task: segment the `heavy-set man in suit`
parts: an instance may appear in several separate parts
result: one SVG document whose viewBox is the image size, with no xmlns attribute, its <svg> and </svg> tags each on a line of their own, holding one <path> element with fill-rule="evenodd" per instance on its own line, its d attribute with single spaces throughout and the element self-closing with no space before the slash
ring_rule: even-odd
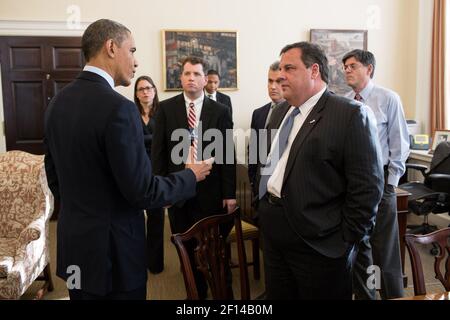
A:
<svg viewBox="0 0 450 320">
<path fill-rule="evenodd" d="M 405 171 L 405 163 L 409 154 L 409 139 L 407 126 L 400 97 L 395 92 L 377 85 L 372 82 L 374 74 L 376 61 L 374 56 L 371 52 L 357 49 L 345 54 L 342 60 L 347 83 L 352 89 L 346 96 L 352 99 L 358 100 L 372 109 L 377 120 L 378 135 L 382 152 L 382 159 L 384 167 L 385 183 L 384 190 L 377 214 L 374 230 L 370 238 L 363 239 L 359 244 L 353 272 L 353 286 L 356 299 L 376 299 L 376 287 L 381 289 L 380 294 L 383 299 L 399 298 L 403 296 L 403 280 L 400 250 L 395 188 Z M 374 265 L 379 267 L 381 283 L 368 285 L 367 281 L 371 273 L 368 269 Z"/>
<path fill-rule="evenodd" d="M 203 89 L 206 82 L 203 60 L 195 57 L 187 57 L 182 64 L 181 82 L 183 89 L 183 93 L 174 97 L 161 102 L 159 111 L 156 116 L 156 123 L 152 147 L 152 163 L 157 174 L 165 175 L 179 171 L 184 168 L 173 159 L 173 151 L 183 142 L 183 138 L 172 136 L 173 132 L 185 132 L 191 136 L 194 149 L 197 148 L 197 158 L 201 160 L 203 151 L 211 145 L 212 141 L 203 140 L 204 134 L 210 129 L 218 131 L 223 138 L 223 142 L 212 155 L 216 157 L 216 161 L 213 165 L 211 172 L 207 179 L 197 185 L 197 196 L 189 200 L 177 203 L 169 208 L 169 216 L 172 233 L 184 232 L 196 222 L 203 218 L 211 215 L 234 211 L 236 204 L 236 168 L 234 160 L 231 164 L 225 163 L 225 154 L 234 153 L 234 144 L 226 145 L 226 129 L 232 129 L 232 123 L 230 114 L 225 106 L 205 97 Z M 194 273 L 196 280 L 200 298 L 206 298 L 207 292 L 207 285 L 200 271 L 196 269 Z M 192 245 L 189 249 L 191 259 L 194 259 L 194 246 Z M 219 159 L 222 152 L 223 158 Z"/>
<path fill-rule="evenodd" d="M 268 94 L 271 100 L 272 101 L 261 107 L 254 110 L 252 114 L 251 127 L 252 132 L 250 138 L 248 151 L 249 153 L 248 174 L 253 194 L 253 195 L 257 195 L 258 190 L 256 183 L 256 177 L 258 164 L 260 164 L 259 143 L 259 136 L 265 136 L 262 130 L 264 130 L 268 124 L 273 111 L 281 104 L 286 101 L 285 100 L 282 93 L 279 65 L 279 60 L 270 65 L 268 73 L 268 80 L 267 84 Z"/>
<path fill-rule="evenodd" d="M 138 64 L 134 56 L 136 48 L 130 31 L 124 26 L 111 20 L 101 19 L 89 25 L 82 37 L 82 48 L 87 64 L 77 79 L 62 89 L 50 103 L 45 115 L 45 142 L 46 146 L 45 165 L 49 186 L 56 198 L 60 199 L 61 207 L 58 219 L 57 238 L 57 275 L 68 282 L 70 299 L 145 299 L 147 276 L 145 226 L 143 208 L 165 206 L 195 196 L 196 180 L 203 180 L 211 167 L 206 164 L 190 165 L 188 170 L 182 170 L 166 177 L 153 176 L 151 164 L 145 149 L 140 117 L 135 104 L 115 91 L 114 86 L 129 86 Z"/>
<path fill-rule="evenodd" d="M 267 299 L 351 299 L 352 293 L 351 270 L 351 258 L 354 245 L 371 231 L 378 203 L 381 197 L 383 185 L 383 175 L 374 117 L 368 108 L 357 102 L 337 96 L 327 90 L 328 76 L 327 58 L 319 46 L 306 42 L 298 42 L 282 48 L 280 65 L 283 94 L 289 105 L 279 109 L 280 113 L 273 115 L 267 129 L 280 128 L 271 143 L 270 153 L 266 164 L 260 168 L 259 194 L 260 200 L 258 211 L 261 235 L 262 233 Z"/>
<path fill-rule="evenodd" d="M 207 97 L 213 100 L 226 106 L 227 106 L 231 116 L 232 118 L 232 105 L 230 97 L 227 95 L 218 91 L 218 89 L 220 85 L 220 77 L 219 73 L 215 70 L 208 70 L 207 75 L 207 81 L 205 87 L 205 93 Z"/>
</svg>

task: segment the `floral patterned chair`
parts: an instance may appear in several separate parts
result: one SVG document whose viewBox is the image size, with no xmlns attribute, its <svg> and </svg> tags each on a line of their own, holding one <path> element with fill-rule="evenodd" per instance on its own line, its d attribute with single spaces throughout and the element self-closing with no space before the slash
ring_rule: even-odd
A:
<svg viewBox="0 0 450 320">
<path fill-rule="evenodd" d="M 53 286 L 50 273 L 49 262 L 50 257 L 48 236 L 49 230 L 49 220 L 53 210 L 53 197 L 48 187 L 44 167 L 43 156 L 39 156 L 20 151 L 10 151 L 0 154 L 0 299 L 19 299 L 31 284 L 36 280 L 41 280 L 45 281 L 43 286 L 38 292 L 35 298 L 40 299 L 47 291 L 53 291 Z"/>
</svg>

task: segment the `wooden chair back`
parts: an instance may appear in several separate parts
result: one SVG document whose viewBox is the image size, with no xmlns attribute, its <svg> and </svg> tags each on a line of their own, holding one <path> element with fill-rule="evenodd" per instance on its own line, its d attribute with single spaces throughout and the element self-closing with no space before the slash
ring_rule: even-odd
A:
<svg viewBox="0 0 450 320">
<path fill-rule="evenodd" d="M 233 213 L 220 215 L 209 216 L 199 221 L 185 232 L 172 235 L 171 239 L 176 247 L 179 256 L 188 298 L 190 300 L 198 300 L 199 296 L 194 277 L 193 268 L 197 268 L 204 276 L 211 290 L 213 300 L 226 300 L 230 299 L 230 295 L 227 289 L 227 283 L 226 266 L 230 266 L 230 257 L 227 251 L 227 241 L 226 243 L 227 232 L 223 232 L 234 223 L 239 263 L 241 295 L 241 300 L 250 300 L 250 295 L 249 282 L 245 250 L 242 233 L 242 229 L 240 215 L 240 210 L 238 207 Z M 195 255 L 196 265 L 192 266 L 185 244 L 194 239 L 197 243 L 195 250 Z"/>
<path fill-rule="evenodd" d="M 450 232 L 450 228 L 446 228 L 424 235 L 417 235 L 409 234 L 405 235 L 405 242 L 410 255 L 412 270 L 415 295 L 426 295 L 426 290 L 422 262 L 418 249 L 418 244 L 432 244 L 440 251 L 435 257 L 434 265 L 435 277 L 441 282 L 445 289 L 445 291 L 450 291 L 450 246 L 449 242 Z M 444 274 L 441 269 L 445 270 Z"/>
</svg>

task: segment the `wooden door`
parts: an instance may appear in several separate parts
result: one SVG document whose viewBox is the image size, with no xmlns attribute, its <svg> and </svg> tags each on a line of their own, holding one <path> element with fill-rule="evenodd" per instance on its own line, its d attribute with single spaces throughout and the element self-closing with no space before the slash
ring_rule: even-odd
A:
<svg viewBox="0 0 450 320">
<path fill-rule="evenodd" d="M 46 107 L 54 95 L 77 76 L 84 66 L 84 58 L 82 54 L 80 37 L 35 37 L 8 36 L 0 38 L 0 56 L 5 124 L 6 142 L 6 150 L 20 150 L 35 154 L 44 154 L 43 144 L 44 130 L 44 115 Z"/>
</svg>

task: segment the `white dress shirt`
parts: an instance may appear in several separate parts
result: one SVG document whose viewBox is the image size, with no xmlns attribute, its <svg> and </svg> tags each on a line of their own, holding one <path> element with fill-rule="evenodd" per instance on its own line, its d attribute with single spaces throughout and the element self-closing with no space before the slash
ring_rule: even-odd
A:
<svg viewBox="0 0 450 320">
<path fill-rule="evenodd" d="M 211 99 L 215 101 L 217 101 L 217 99 L 216 95 L 217 91 L 215 91 L 215 92 L 211 94 L 206 91 L 205 92 L 206 96 Z"/>
<path fill-rule="evenodd" d="M 388 89 L 375 85 L 371 80 L 364 89 L 360 92 L 361 102 L 371 108 L 376 118 L 378 134 L 382 153 L 382 160 L 384 165 L 388 165 L 388 170 L 389 174 L 387 183 L 396 187 L 399 180 L 405 171 L 405 163 L 409 155 L 409 134 L 400 97 L 394 92 Z M 346 94 L 346 97 L 354 99 L 356 93 L 352 91 Z"/>
<path fill-rule="evenodd" d="M 197 129 L 200 120 L 201 112 L 204 99 L 204 95 L 203 94 L 198 98 L 192 101 L 192 100 L 186 96 L 187 95 L 183 92 L 185 102 L 187 117 L 189 117 L 189 104 L 193 101 L 196 115 L 196 126 L 195 126 Z"/>
<path fill-rule="evenodd" d="M 308 116 L 312 109 L 317 103 L 327 88 L 325 86 L 320 92 L 308 99 L 305 103 L 298 107 L 300 110 L 300 114 L 295 117 L 294 120 L 293 126 L 289 135 L 287 145 L 272 174 L 268 181 L 267 188 L 268 192 L 278 197 L 281 197 L 281 192 L 284 175 L 292 144 L 301 128 L 305 120 Z M 279 137 L 280 130 L 278 130 L 273 140 L 270 153 L 268 157 L 268 162 L 272 155 L 274 146 L 278 145 L 277 141 Z M 288 117 L 295 107 L 291 106 L 280 125 L 280 129 Z"/>
</svg>

